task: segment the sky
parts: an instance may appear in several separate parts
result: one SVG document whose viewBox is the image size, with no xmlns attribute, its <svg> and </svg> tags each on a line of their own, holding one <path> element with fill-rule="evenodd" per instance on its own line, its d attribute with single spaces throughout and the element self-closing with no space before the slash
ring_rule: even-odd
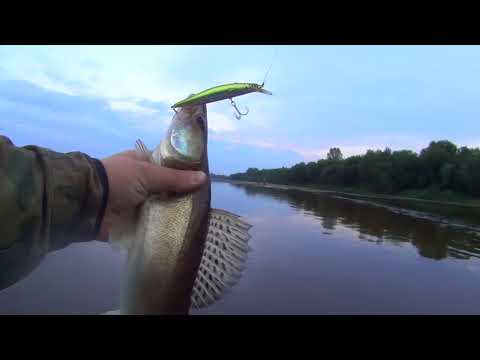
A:
<svg viewBox="0 0 480 360">
<path fill-rule="evenodd" d="M 273 96 L 253 93 L 235 99 L 241 110 L 248 106 L 249 114 L 238 121 L 228 100 L 208 105 L 210 170 L 218 175 L 244 171 L 249 167 L 274 168 L 325 158 L 329 148 L 339 146 L 345 157 L 365 153 L 367 149 L 420 150 L 434 140 L 448 139 L 460 146 L 480 147 L 480 46 L 192 46 L 98 46 L 0 46 L 0 134 L 6 135 L 18 146 L 34 144 L 62 152 L 81 151 L 99 159 L 132 147 L 139 137 L 151 148 L 156 147 L 162 139 L 174 113 L 169 107 L 175 102 L 209 87 L 232 82 L 262 82 L 268 69 L 272 65 L 264 87 L 273 92 Z"/>
</svg>

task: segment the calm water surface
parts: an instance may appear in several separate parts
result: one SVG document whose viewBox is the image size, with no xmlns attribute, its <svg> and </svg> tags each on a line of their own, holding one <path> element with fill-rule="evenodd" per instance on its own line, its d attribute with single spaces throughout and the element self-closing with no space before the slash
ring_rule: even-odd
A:
<svg viewBox="0 0 480 360">
<path fill-rule="evenodd" d="M 227 293 L 225 297 L 210 307 L 192 314 L 472 314 L 480 314 L 480 213 L 478 209 L 435 205 L 401 201 L 366 201 L 360 198 L 346 198 L 342 195 L 308 193 L 295 190 L 283 190 L 214 182 L 212 203 L 213 207 L 226 209 L 242 216 L 253 225 L 251 247 L 246 270 L 238 285 Z M 27 278 L 0 293 L 0 313 L 83 314 L 95 314 L 117 308 L 125 254 L 111 250 L 108 245 L 97 242 L 74 244 L 51 255 Z"/>
</svg>

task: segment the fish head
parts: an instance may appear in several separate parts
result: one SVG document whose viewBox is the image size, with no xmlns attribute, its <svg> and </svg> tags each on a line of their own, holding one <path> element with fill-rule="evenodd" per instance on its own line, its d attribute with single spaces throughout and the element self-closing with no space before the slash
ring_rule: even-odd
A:
<svg viewBox="0 0 480 360">
<path fill-rule="evenodd" d="M 207 116 L 206 105 L 198 105 L 196 106 L 189 106 L 181 108 L 174 116 L 166 135 L 160 146 L 160 152 L 162 165 L 173 168 L 180 169 L 193 170 L 200 169 L 206 157 L 208 128 L 207 123 Z"/>
</svg>

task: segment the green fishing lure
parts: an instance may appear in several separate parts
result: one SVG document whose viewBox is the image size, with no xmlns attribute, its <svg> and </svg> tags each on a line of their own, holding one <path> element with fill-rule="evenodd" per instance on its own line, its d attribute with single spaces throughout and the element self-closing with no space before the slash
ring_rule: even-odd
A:
<svg viewBox="0 0 480 360">
<path fill-rule="evenodd" d="M 231 83 L 210 88 L 188 97 L 187 98 L 176 103 L 172 107 L 173 109 L 210 103 L 219 101 L 229 99 L 232 105 L 238 113 L 237 119 L 244 115 L 248 114 L 248 107 L 246 113 L 241 113 L 232 98 L 250 93 L 257 92 L 272 95 L 272 93 L 264 88 L 264 84 L 246 83 Z"/>
</svg>

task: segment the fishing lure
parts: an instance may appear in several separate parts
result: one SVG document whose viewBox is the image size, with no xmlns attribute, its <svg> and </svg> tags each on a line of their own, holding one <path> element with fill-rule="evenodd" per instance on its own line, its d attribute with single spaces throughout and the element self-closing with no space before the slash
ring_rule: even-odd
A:
<svg viewBox="0 0 480 360">
<path fill-rule="evenodd" d="M 242 116 L 247 115 L 249 111 L 247 106 L 247 110 L 244 114 L 239 110 L 232 98 L 250 93 L 257 92 L 272 95 L 272 93 L 264 88 L 264 84 L 273 64 L 272 61 L 264 77 L 262 84 L 250 83 L 231 83 L 217 86 L 207 89 L 196 94 L 191 95 L 185 99 L 178 102 L 173 105 L 172 108 L 176 113 L 176 108 L 180 108 L 190 106 L 201 105 L 228 99 L 230 100 L 231 104 L 237 113 L 235 116 L 238 120 Z"/>
<path fill-rule="evenodd" d="M 250 83 L 231 83 L 210 88 L 188 97 L 187 98 L 176 103 L 172 107 L 173 109 L 188 106 L 192 106 L 210 103 L 223 100 L 229 99 L 232 105 L 238 114 L 236 117 L 238 120 L 242 116 L 248 114 L 248 107 L 246 113 L 243 113 L 239 110 L 232 98 L 253 92 L 257 92 L 272 95 L 272 93 L 264 88 L 264 83 L 260 84 Z"/>
</svg>

